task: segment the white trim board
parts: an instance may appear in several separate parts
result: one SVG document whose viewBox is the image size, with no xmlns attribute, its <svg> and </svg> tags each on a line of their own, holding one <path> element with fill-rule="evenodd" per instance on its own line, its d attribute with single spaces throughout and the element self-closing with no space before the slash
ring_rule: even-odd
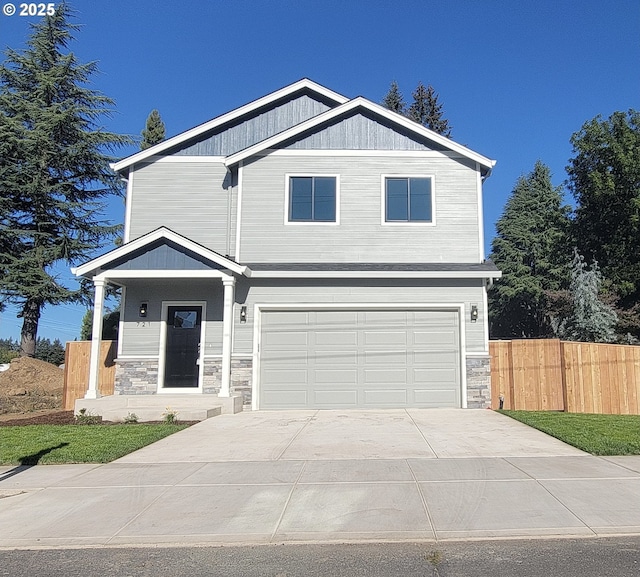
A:
<svg viewBox="0 0 640 577">
<path fill-rule="evenodd" d="M 251 270 L 247 276 L 254 278 L 353 278 L 357 279 L 372 278 L 381 278 L 394 279 L 398 278 L 455 279 L 476 279 L 499 278 L 503 275 L 501 271 L 346 271 L 342 270 L 328 271 L 317 271 L 311 270 L 297 271 L 285 270 L 259 271 Z"/>
</svg>

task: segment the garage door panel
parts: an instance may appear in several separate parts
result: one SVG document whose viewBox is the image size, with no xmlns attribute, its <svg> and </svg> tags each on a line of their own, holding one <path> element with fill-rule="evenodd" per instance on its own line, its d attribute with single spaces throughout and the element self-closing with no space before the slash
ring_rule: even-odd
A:
<svg viewBox="0 0 640 577">
<path fill-rule="evenodd" d="M 392 405 L 397 406 L 402 405 L 406 405 L 408 401 L 408 394 L 406 389 L 365 389 L 364 394 L 364 404 L 368 406 L 387 406 Z"/>
<path fill-rule="evenodd" d="M 407 362 L 407 354 L 406 350 L 391 351 L 369 350 L 365 350 L 363 358 L 364 364 L 366 366 L 381 364 L 387 365 L 388 364 L 400 365 L 405 366 Z"/>
<path fill-rule="evenodd" d="M 363 331 L 363 344 L 366 346 L 378 345 L 385 346 L 406 346 L 407 342 L 407 335 L 406 331 L 402 331 L 390 330 L 386 331 L 368 330 Z"/>
<path fill-rule="evenodd" d="M 331 367 L 337 364 L 342 366 L 357 367 L 358 365 L 358 354 L 356 350 L 348 351 L 323 350 L 315 354 L 312 361 L 315 366 Z"/>
<path fill-rule="evenodd" d="M 355 331 L 343 330 L 345 331 L 335 331 L 333 330 L 324 332 L 314 331 L 316 345 L 328 345 L 333 346 L 337 345 L 352 346 L 357 346 L 358 340 L 358 333 Z"/>
<path fill-rule="evenodd" d="M 434 383 L 447 384 L 450 386 L 457 381 L 458 372 L 455 367 L 434 367 L 430 368 L 414 368 L 412 371 L 415 383 Z"/>
<path fill-rule="evenodd" d="M 428 350 L 415 350 L 410 352 L 414 365 L 425 365 L 441 366 L 445 364 L 449 366 L 457 365 L 459 361 L 459 356 L 457 351 L 453 350 L 432 351 Z"/>
<path fill-rule="evenodd" d="M 414 324 L 419 325 L 441 326 L 445 327 L 447 326 L 457 328 L 458 324 L 457 313 L 452 313 L 452 311 L 445 311 L 426 310 L 422 311 L 413 311 L 412 314 Z"/>
<path fill-rule="evenodd" d="M 407 311 L 403 310 L 383 310 L 379 311 L 363 311 L 361 314 L 361 323 L 374 327 L 402 327 L 406 326 L 407 320 Z"/>
<path fill-rule="evenodd" d="M 460 351 L 458 322 L 459 316 L 456 311 L 393 310 L 266 311 L 262 313 L 262 324 L 259 384 L 260 382 L 260 408 L 302 408 L 411 407 L 460 406 Z"/>
<path fill-rule="evenodd" d="M 456 391 L 453 391 L 449 389 L 416 389 L 414 392 L 414 403 L 417 405 L 435 407 L 452 406 L 459 405 L 459 396 Z"/>
<path fill-rule="evenodd" d="M 413 341 L 415 345 L 420 346 L 428 347 L 431 349 L 452 348 L 457 346 L 457 333 L 447 328 L 441 331 L 435 330 L 424 330 L 418 329 L 413 332 L 414 337 Z"/>
<path fill-rule="evenodd" d="M 313 373 L 314 377 L 313 381 L 318 384 L 346 384 L 355 385 L 358 381 L 358 370 L 314 370 Z"/>
<path fill-rule="evenodd" d="M 317 311 L 313 313 L 316 326 L 330 330 L 333 328 L 348 327 L 354 327 L 357 323 L 357 317 L 358 313 L 353 311 Z"/>
<path fill-rule="evenodd" d="M 367 369 L 363 371 L 364 381 L 363 379 L 363 384 L 378 383 L 382 383 L 389 384 L 387 383 L 406 384 L 407 372 L 405 368 L 400 369 Z"/>
<path fill-rule="evenodd" d="M 307 347 L 309 343 L 309 334 L 305 331 L 291 331 L 281 330 L 283 331 L 272 332 L 268 333 L 263 343 L 266 348 L 281 346 L 300 346 Z"/>
<path fill-rule="evenodd" d="M 264 376 L 268 382 L 276 382 L 282 385 L 292 384 L 295 385 L 306 385 L 308 380 L 308 372 L 305 368 L 295 369 L 285 369 L 280 368 L 276 369 L 264 369 Z"/>
<path fill-rule="evenodd" d="M 308 398 L 306 390 L 300 390 L 294 389 L 290 390 L 282 389 L 277 390 L 267 390 L 263 392 L 262 398 L 264 405 L 270 407 L 293 408 L 303 407 L 308 405 Z"/>
<path fill-rule="evenodd" d="M 347 390 L 334 388 L 335 389 L 319 390 L 315 390 L 313 395 L 315 407 L 325 407 L 329 408 L 338 405 L 345 408 L 354 408 L 358 406 L 358 397 L 356 389 Z"/>
</svg>

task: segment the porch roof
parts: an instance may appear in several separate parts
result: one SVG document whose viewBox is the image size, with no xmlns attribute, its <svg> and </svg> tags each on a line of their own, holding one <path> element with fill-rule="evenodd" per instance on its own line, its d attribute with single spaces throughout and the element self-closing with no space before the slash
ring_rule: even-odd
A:
<svg viewBox="0 0 640 577">
<path fill-rule="evenodd" d="M 90 278 L 101 276 L 107 278 L 184 277 L 225 277 L 231 274 L 244 275 L 248 268 L 199 244 L 163 226 L 151 232 L 71 270 L 76 276 Z"/>
</svg>

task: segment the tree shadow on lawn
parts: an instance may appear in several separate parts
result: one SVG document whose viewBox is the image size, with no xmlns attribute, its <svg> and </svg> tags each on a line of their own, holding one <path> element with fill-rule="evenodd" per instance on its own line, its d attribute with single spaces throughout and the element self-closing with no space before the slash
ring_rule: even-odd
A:
<svg viewBox="0 0 640 577">
<path fill-rule="evenodd" d="M 19 465 L 3 474 L 0 474 L 0 481 L 5 480 L 22 472 L 38 464 L 41 458 L 57 449 L 59 449 L 69 445 L 69 442 L 62 442 L 55 446 L 40 450 L 36 453 L 19 458 L 20 465 Z"/>
</svg>

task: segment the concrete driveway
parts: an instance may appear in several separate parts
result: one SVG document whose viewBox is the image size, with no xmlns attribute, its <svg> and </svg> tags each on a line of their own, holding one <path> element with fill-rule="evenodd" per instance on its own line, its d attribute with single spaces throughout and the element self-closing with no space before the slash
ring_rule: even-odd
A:
<svg viewBox="0 0 640 577">
<path fill-rule="evenodd" d="M 384 541 L 434 541 L 448 539 L 640 534 L 640 457 L 599 458 L 587 455 L 491 410 L 427 410 L 250 412 L 212 418 L 109 464 L 0 468 L 0 510 L 0 547 L 103 546 L 146 544 L 199 544 Z"/>
<path fill-rule="evenodd" d="M 250 411 L 210 419 L 120 459 L 122 463 L 217 462 L 224 461 L 387 459 L 531 456 L 555 456 L 584 455 L 580 451 L 501 414 L 487 410 L 433 409 L 386 410 Z"/>
</svg>

